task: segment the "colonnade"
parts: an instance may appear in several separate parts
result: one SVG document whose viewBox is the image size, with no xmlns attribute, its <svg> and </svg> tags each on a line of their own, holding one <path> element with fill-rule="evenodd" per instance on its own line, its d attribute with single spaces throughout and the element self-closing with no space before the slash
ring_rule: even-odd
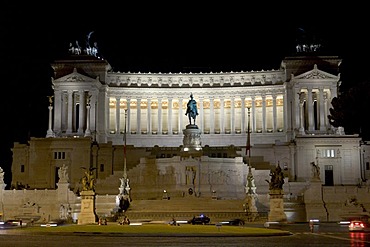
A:
<svg viewBox="0 0 370 247">
<path fill-rule="evenodd" d="M 306 131 L 311 132 L 319 131 L 320 132 L 325 132 L 330 128 L 330 124 L 327 117 L 329 114 L 329 110 L 331 106 L 331 102 L 332 98 L 336 96 L 336 91 L 321 86 L 317 88 L 308 87 L 296 90 L 298 91 L 295 95 L 295 102 L 298 102 L 295 105 L 295 115 L 296 129 L 298 129 L 300 134 L 305 134 Z"/>
<path fill-rule="evenodd" d="M 100 94 L 95 92 L 66 90 L 64 91 L 55 91 L 54 116 L 54 133 L 60 133 L 82 135 L 90 135 L 100 124 L 108 135 L 123 134 L 126 120 L 126 129 L 130 134 L 167 135 L 179 135 L 189 122 L 185 112 L 188 99 L 179 97 L 143 97 L 148 95 L 138 97 L 116 96 L 109 95 L 108 93 Z M 288 117 L 287 113 L 290 109 L 285 99 L 285 95 L 281 93 L 271 94 L 260 94 L 250 95 L 243 97 L 237 96 L 233 97 L 227 96 L 209 96 L 201 95 L 194 98 L 197 102 L 199 115 L 196 119 L 196 123 L 203 134 L 237 134 L 246 133 L 248 120 L 250 124 L 251 132 L 260 133 L 266 133 L 283 132 L 288 130 Z M 327 117 L 331 100 L 335 95 L 330 88 L 321 87 L 315 88 L 308 87 L 295 89 L 294 96 L 293 112 L 294 128 L 304 135 L 308 131 L 326 131 L 330 126 Z M 98 110 L 103 118 L 96 119 Z M 247 116 L 248 107 L 250 111 L 250 120 Z M 48 136 L 52 136 L 49 125 Z M 105 104 L 98 106 L 99 100 Z M 124 114 L 127 110 L 127 120 Z"/>
<path fill-rule="evenodd" d="M 283 131 L 284 125 L 284 100 L 283 95 L 276 95 L 268 96 L 264 95 L 242 98 L 212 97 L 208 98 L 202 97 L 196 98 L 199 115 L 196 119 L 196 123 L 203 134 L 239 134 L 247 131 L 247 121 L 251 121 L 251 131 L 261 133 Z M 108 125 L 110 134 L 121 134 L 124 130 L 124 111 L 127 110 L 127 131 L 132 134 L 147 134 L 166 135 L 179 134 L 189 122 L 185 115 L 187 99 L 181 98 L 157 98 L 137 99 L 122 97 L 109 97 L 109 121 Z M 250 108 L 251 116 L 251 120 L 247 119 L 247 109 Z"/>
</svg>

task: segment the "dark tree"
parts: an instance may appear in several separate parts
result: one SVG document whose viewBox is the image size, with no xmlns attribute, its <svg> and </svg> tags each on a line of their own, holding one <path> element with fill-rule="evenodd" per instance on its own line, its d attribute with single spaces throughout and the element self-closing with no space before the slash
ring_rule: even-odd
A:
<svg viewBox="0 0 370 247">
<path fill-rule="evenodd" d="M 343 126 L 346 134 L 359 134 L 363 140 L 370 140 L 370 131 L 368 119 L 368 115 L 370 107 L 370 81 L 361 81 L 363 82 L 353 83 L 353 86 L 340 93 L 337 97 L 333 98 L 332 103 L 331 101 L 333 107 L 329 109 L 330 113 L 328 117 L 329 121 L 332 126 L 336 127 Z"/>
</svg>

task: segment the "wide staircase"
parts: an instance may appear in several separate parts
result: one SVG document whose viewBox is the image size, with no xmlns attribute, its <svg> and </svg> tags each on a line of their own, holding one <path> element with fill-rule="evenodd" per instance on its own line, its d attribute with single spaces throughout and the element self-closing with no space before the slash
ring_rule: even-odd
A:
<svg viewBox="0 0 370 247">
<path fill-rule="evenodd" d="M 139 221 L 170 221 L 173 217 L 177 220 L 189 220 L 195 216 L 202 214 L 206 215 L 211 218 L 211 224 L 228 219 L 239 218 L 243 219 L 246 221 L 251 221 L 252 215 L 248 215 L 243 208 L 243 200 L 219 200 L 208 198 L 186 197 L 182 198 L 175 198 L 167 200 L 142 200 L 132 201 L 129 208 L 125 214 L 129 217 L 132 222 Z M 258 217 L 262 220 L 268 216 L 263 213 L 253 216 L 254 222 Z"/>
</svg>

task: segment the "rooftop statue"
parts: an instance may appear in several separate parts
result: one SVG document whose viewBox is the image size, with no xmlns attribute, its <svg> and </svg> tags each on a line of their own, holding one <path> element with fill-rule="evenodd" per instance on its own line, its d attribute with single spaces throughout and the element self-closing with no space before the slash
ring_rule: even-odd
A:
<svg viewBox="0 0 370 247">
<path fill-rule="evenodd" d="M 69 53 L 73 55 L 81 55 L 82 53 L 87 55 L 97 56 L 98 52 L 97 42 L 93 42 L 93 43 L 92 47 L 90 44 L 90 40 L 91 36 L 94 32 L 95 31 L 91 31 L 87 36 L 86 42 L 86 46 L 83 50 L 83 53 L 82 50 L 82 49 L 77 40 L 73 43 L 71 42 L 69 46 Z"/>
</svg>

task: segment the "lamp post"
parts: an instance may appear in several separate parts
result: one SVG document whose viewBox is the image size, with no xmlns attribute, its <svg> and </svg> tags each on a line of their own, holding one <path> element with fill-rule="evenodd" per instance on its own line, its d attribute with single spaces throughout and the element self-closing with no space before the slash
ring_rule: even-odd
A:
<svg viewBox="0 0 370 247">
<path fill-rule="evenodd" d="M 127 138 L 126 132 L 127 133 L 126 127 L 127 117 L 127 109 L 125 109 L 124 132 L 124 158 L 123 177 L 119 179 L 121 180 L 121 184 L 119 188 L 120 193 L 119 194 L 116 198 L 116 203 L 119 211 L 126 211 L 128 207 L 131 200 L 130 191 L 131 189 L 129 184 L 129 180 L 127 177 L 127 164 L 126 166 L 127 160 L 127 154 L 126 150 Z"/>
<path fill-rule="evenodd" d="M 125 115 L 124 130 L 124 160 L 123 175 L 124 179 L 127 179 L 127 161 L 126 146 L 127 142 L 126 138 L 127 140 L 126 131 L 127 133 L 126 129 L 127 115 L 127 109 L 123 110 L 125 111 Z"/>
<path fill-rule="evenodd" d="M 250 107 L 247 107 L 248 111 L 248 118 L 247 137 L 247 142 L 246 151 L 246 155 L 248 155 L 248 164 L 247 187 L 247 194 L 255 194 L 256 186 L 255 188 L 253 173 L 252 175 L 251 158 L 251 153 L 250 134 Z"/>
<path fill-rule="evenodd" d="M 246 151 L 246 155 L 248 155 L 248 164 L 250 165 L 251 148 L 250 139 L 250 107 L 247 107 L 248 113 L 248 119 L 247 136 L 247 140 Z"/>
</svg>

